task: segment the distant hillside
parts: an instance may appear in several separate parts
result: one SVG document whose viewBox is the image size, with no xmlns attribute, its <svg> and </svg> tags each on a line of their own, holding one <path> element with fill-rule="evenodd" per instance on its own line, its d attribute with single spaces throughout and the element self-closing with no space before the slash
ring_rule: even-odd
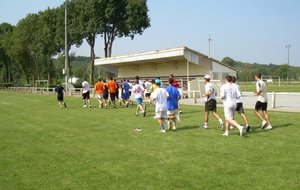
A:
<svg viewBox="0 0 300 190">
<path fill-rule="evenodd" d="M 249 81 L 254 79 L 254 75 L 257 73 L 262 73 L 263 76 L 273 76 L 280 77 L 282 81 L 283 80 L 286 80 L 288 76 L 289 80 L 300 80 L 300 67 L 290 66 L 286 64 L 279 65 L 271 64 L 246 63 L 240 61 L 236 61 L 229 57 L 225 57 L 222 61 L 222 63 L 226 64 L 236 69 L 237 71 L 238 79 L 241 81 Z"/>
</svg>

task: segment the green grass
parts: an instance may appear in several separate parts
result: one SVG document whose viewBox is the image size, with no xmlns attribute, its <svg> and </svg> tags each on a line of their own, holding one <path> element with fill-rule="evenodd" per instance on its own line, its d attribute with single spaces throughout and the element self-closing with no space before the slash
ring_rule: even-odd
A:
<svg viewBox="0 0 300 190">
<path fill-rule="evenodd" d="M 254 127 L 252 132 L 243 137 L 239 137 L 237 131 L 231 131 L 229 137 L 223 137 L 216 120 L 210 117 L 210 129 L 205 130 L 198 128 L 203 122 L 203 107 L 193 106 L 183 106 L 182 120 L 178 125 L 178 132 L 159 133 L 159 128 L 153 117 L 153 108 L 149 106 L 149 114 L 146 118 L 134 116 L 134 108 L 126 108 L 122 107 L 115 109 L 110 108 L 99 110 L 96 106 L 96 99 L 92 101 L 94 107 L 90 110 L 81 108 L 81 99 L 74 97 L 66 97 L 67 109 L 60 109 L 54 96 L 13 93 L 0 91 L 0 190 L 13 189 L 131 189 L 229 189 L 300 189 L 300 144 L 299 113 L 269 112 L 274 127 L 273 131 L 263 131 L 258 128 L 259 124 L 252 111 L 247 110 L 248 117 Z M 133 132 L 134 127 L 144 128 L 143 132 Z M 219 114 L 223 115 L 222 109 L 218 109 Z"/>
<path fill-rule="evenodd" d="M 271 84 L 267 84 L 267 88 L 268 92 L 300 92 L 300 82 L 287 84 L 286 82 L 280 85 L 280 87 L 277 83 Z M 256 87 L 255 86 L 255 82 L 241 82 L 239 83 L 238 83 L 242 91 L 247 91 L 252 92 L 254 91 Z"/>
</svg>

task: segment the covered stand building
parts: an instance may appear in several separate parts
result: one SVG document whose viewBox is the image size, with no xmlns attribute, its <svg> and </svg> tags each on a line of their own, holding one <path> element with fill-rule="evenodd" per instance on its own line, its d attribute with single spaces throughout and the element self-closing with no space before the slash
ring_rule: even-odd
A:
<svg viewBox="0 0 300 190">
<path fill-rule="evenodd" d="M 99 59 L 95 59 L 95 65 L 107 71 L 114 71 L 117 79 L 134 79 L 134 77 L 138 75 L 142 79 L 153 79 L 159 77 L 164 81 L 166 81 L 170 74 L 174 74 L 177 79 L 183 84 L 187 84 L 191 81 L 197 79 L 202 79 L 205 74 L 211 75 L 213 80 L 223 80 L 226 75 L 228 74 L 236 76 L 236 71 L 232 68 L 223 64 L 219 61 L 201 53 L 186 47 L 178 47 L 180 48 L 175 48 L 159 50 L 121 56 Z M 190 90 L 189 84 L 188 86 L 186 90 Z"/>
</svg>

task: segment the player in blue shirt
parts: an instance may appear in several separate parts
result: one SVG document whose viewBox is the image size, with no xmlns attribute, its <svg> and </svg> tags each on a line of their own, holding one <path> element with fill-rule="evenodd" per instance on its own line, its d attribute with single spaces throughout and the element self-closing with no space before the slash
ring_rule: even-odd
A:
<svg viewBox="0 0 300 190">
<path fill-rule="evenodd" d="M 126 106 L 127 108 L 129 104 L 130 94 L 129 89 L 130 91 L 130 86 L 128 82 L 124 79 L 122 84 L 123 94 L 122 93 L 122 98 Z"/>
<path fill-rule="evenodd" d="M 167 107 L 168 111 L 167 112 L 169 123 L 168 130 L 172 129 L 175 130 L 176 130 L 176 121 L 179 120 L 178 113 L 178 100 L 181 99 L 181 96 L 177 88 L 173 86 L 174 79 L 173 78 L 169 78 L 169 85 L 166 89 L 167 93 L 168 91 L 169 96 L 167 100 Z"/>
</svg>

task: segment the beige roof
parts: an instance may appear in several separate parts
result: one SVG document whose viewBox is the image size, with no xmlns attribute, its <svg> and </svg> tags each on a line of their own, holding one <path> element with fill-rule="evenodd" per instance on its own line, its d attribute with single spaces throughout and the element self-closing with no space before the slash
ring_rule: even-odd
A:
<svg viewBox="0 0 300 190">
<path fill-rule="evenodd" d="M 200 59 L 198 57 L 203 56 L 215 62 L 230 68 L 233 69 L 233 68 L 223 64 L 219 61 L 201 53 L 193 50 L 184 46 L 183 47 L 173 48 L 160 50 L 150 51 L 142 53 L 131 54 L 122 56 L 118 56 L 114 57 L 98 59 L 95 60 L 95 65 L 109 65 L 116 66 L 120 64 L 124 65 L 125 64 L 132 64 L 132 63 L 136 64 L 143 63 L 143 64 L 147 63 L 152 64 L 150 63 L 164 62 L 162 63 L 171 62 L 183 62 L 188 61 L 191 63 L 196 64 L 200 64 Z"/>
</svg>

